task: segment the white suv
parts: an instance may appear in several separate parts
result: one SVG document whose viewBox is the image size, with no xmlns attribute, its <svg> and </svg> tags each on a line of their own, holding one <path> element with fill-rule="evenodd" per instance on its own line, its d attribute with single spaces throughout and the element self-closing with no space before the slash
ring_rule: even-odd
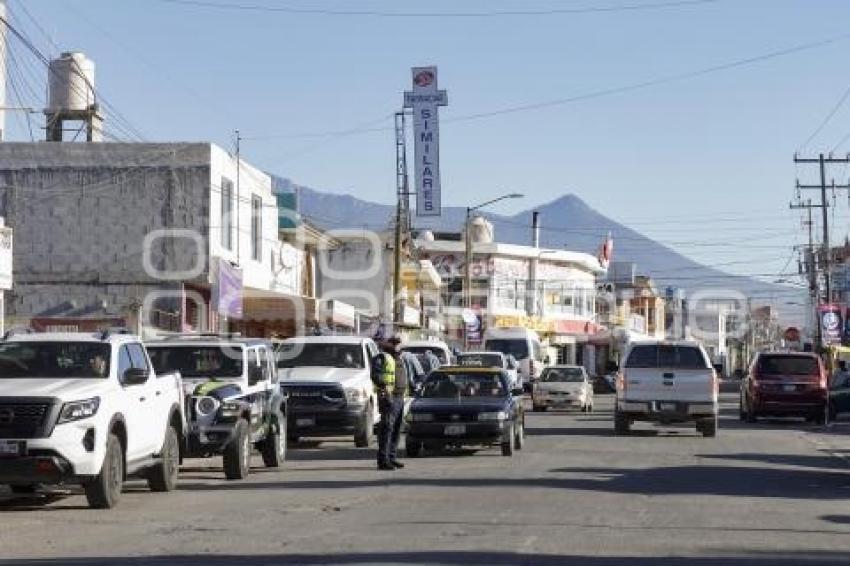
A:
<svg viewBox="0 0 850 566">
<path fill-rule="evenodd" d="M 140 338 L 120 331 L 102 333 L 49 333 L 7 334 L 0 343 L 0 484 L 6 484 L 16 493 L 31 493 L 40 485 L 79 483 L 84 487 L 89 504 L 96 508 L 111 508 L 118 502 L 126 476 L 143 475 L 153 491 L 171 491 L 176 485 L 184 426 L 181 383 L 179 374 L 156 375 Z"/>
</svg>

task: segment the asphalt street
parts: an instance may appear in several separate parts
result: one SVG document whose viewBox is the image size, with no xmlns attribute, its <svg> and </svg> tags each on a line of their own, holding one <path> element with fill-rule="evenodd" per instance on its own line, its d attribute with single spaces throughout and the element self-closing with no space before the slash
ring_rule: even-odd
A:
<svg viewBox="0 0 850 566">
<path fill-rule="evenodd" d="M 745 424 L 738 422 L 736 397 L 724 396 L 720 434 L 715 440 L 700 437 L 690 428 L 660 428 L 639 423 L 632 437 L 617 437 L 612 434 L 611 396 L 597 396 L 595 414 L 554 412 L 526 414 L 526 447 L 511 459 L 494 450 L 443 454 L 408 460 L 406 469 L 381 473 L 374 468 L 374 449 L 356 449 L 345 441 L 303 445 L 291 450 L 286 468 L 277 471 L 263 470 L 260 458 L 248 481 L 228 482 L 215 467 L 219 460 L 195 460 L 184 463 L 178 492 L 154 495 L 140 482 L 131 482 L 116 510 L 90 511 L 78 491 L 26 499 L 0 493 L 0 562 L 84 564 L 178 564 L 373 563 L 560 564 L 569 563 L 594 565 L 649 563 L 656 565 L 850 563 L 850 422 L 826 430 L 794 420 Z"/>
</svg>

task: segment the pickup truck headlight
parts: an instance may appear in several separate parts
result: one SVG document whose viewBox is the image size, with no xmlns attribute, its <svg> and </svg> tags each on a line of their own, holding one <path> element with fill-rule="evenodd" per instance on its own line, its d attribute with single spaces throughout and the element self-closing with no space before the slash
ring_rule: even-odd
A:
<svg viewBox="0 0 850 566">
<path fill-rule="evenodd" d="M 366 395 L 363 390 L 355 388 L 345 388 L 345 396 L 347 403 L 355 405 L 360 405 L 365 404 L 367 399 Z"/>
<path fill-rule="evenodd" d="M 411 422 L 430 422 L 434 420 L 434 415 L 430 413 L 415 413 L 411 412 L 408 416 Z"/>
<path fill-rule="evenodd" d="M 220 404 L 218 400 L 212 397 L 208 396 L 204 396 L 197 400 L 196 404 L 196 408 L 199 414 L 205 416 L 213 414 L 218 408 Z"/>
<path fill-rule="evenodd" d="M 501 421 L 507 419 L 507 413 L 504 411 L 499 411 L 497 412 L 483 412 L 478 414 L 478 421 Z"/>
<path fill-rule="evenodd" d="M 69 402 L 64 404 L 60 413 L 58 424 L 81 420 L 95 415 L 99 407 L 100 400 L 99 396 L 88 399 Z"/>
</svg>

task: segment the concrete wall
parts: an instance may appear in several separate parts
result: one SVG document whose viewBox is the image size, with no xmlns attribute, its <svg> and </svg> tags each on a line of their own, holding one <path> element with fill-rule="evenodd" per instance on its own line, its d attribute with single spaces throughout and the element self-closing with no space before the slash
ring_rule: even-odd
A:
<svg viewBox="0 0 850 566">
<path fill-rule="evenodd" d="M 319 288 L 321 299 L 337 299 L 354 306 L 359 310 L 372 315 L 377 315 L 388 319 L 392 317 L 392 257 L 391 253 L 383 248 L 377 250 L 368 241 L 354 240 L 345 242 L 337 248 L 328 250 L 326 254 L 328 266 L 338 274 L 319 269 Z M 348 279 L 354 273 L 363 273 L 367 276 Z M 367 269 L 372 273 L 366 274 Z"/>
</svg>

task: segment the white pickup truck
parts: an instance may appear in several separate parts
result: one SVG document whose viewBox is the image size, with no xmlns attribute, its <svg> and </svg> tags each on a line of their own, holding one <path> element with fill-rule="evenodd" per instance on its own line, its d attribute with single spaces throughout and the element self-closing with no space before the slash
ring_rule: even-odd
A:
<svg viewBox="0 0 850 566">
<path fill-rule="evenodd" d="M 648 421 L 664 424 L 695 423 L 697 431 L 708 437 L 716 436 L 718 425 L 718 378 L 705 351 L 699 343 L 684 341 L 651 341 L 633 343 L 626 352 L 624 364 L 617 379 L 614 425 L 615 433 L 619 435 L 628 434 L 632 423 L 636 421 Z"/>
<path fill-rule="evenodd" d="M 179 374 L 155 374 L 145 349 L 138 337 L 121 331 L 98 333 L 33 333 L 6 335 L 0 342 L 0 485 L 6 485 L 16 494 L 34 493 L 41 485 L 82 484 L 91 508 L 111 508 L 119 501 L 125 477 L 132 475 L 144 477 L 153 491 L 172 491 L 176 486 L 184 428 L 181 380 Z"/>
</svg>

